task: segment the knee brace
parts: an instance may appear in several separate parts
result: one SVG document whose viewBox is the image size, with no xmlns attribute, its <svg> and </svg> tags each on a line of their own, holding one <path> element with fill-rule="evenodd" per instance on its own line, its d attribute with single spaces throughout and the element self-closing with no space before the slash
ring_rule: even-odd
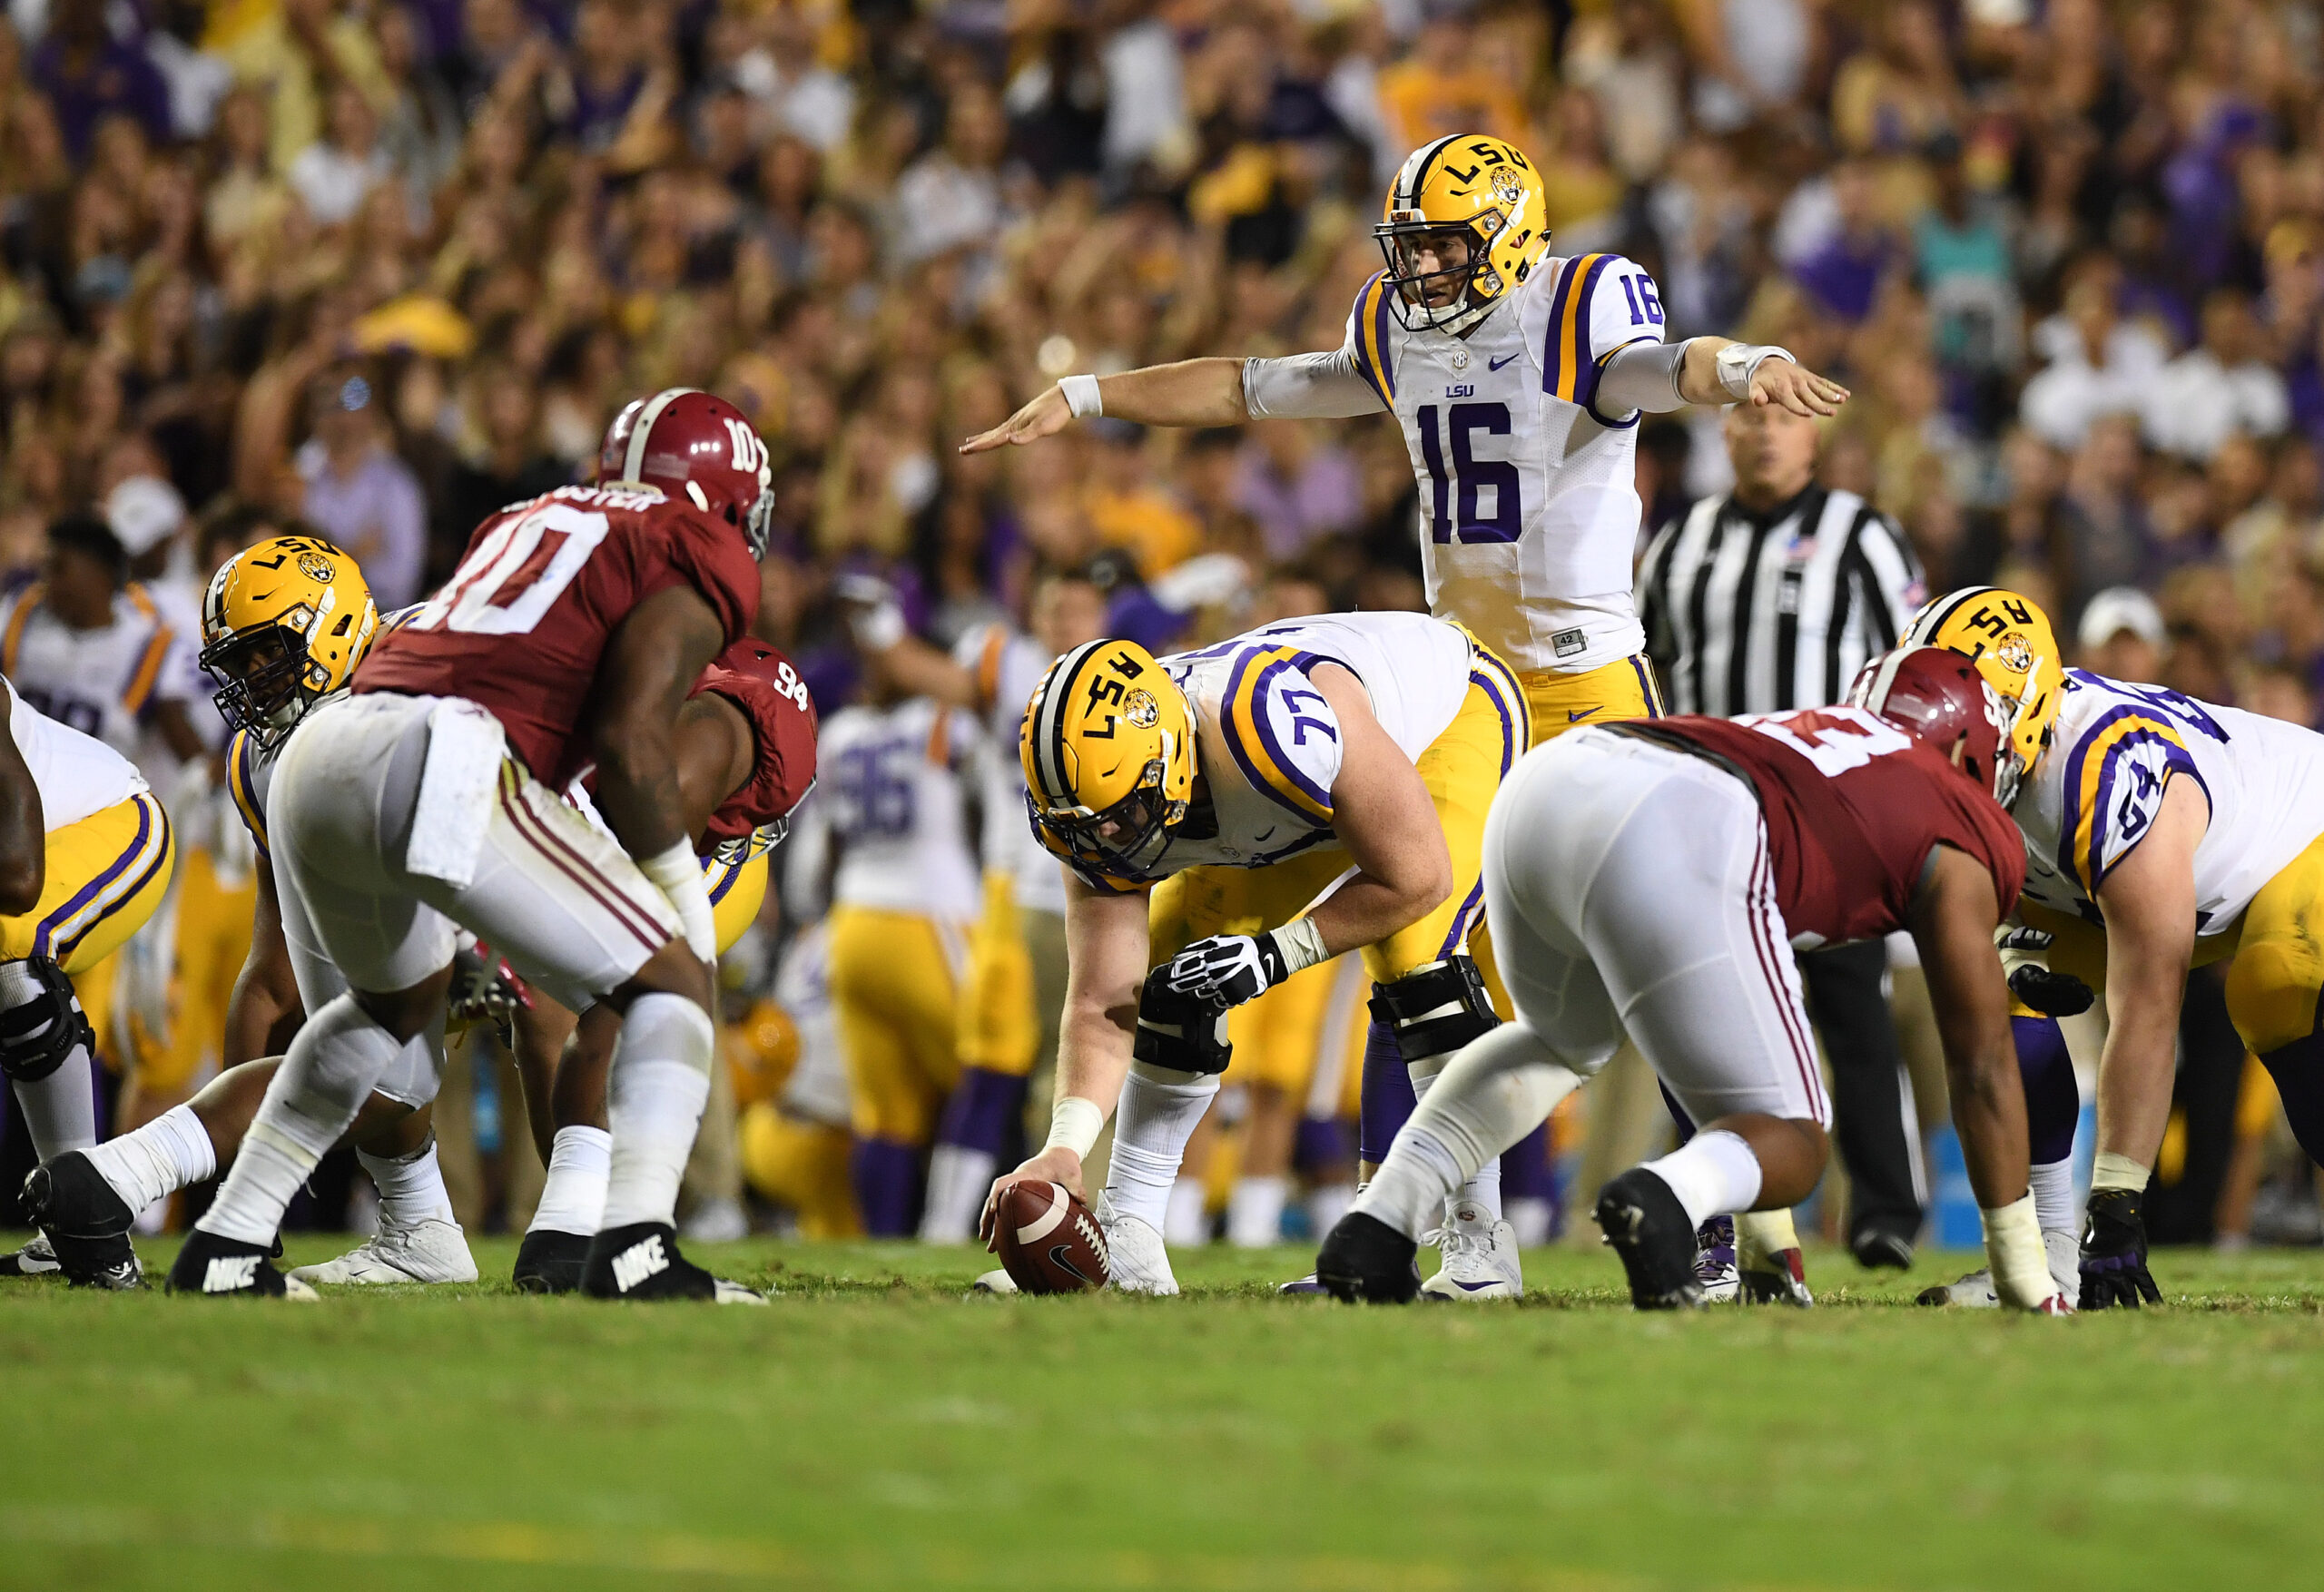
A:
<svg viewBox="0 0 2324 1592">
<path fill-rule="evenodd" d="M 1368 1006 L 1374 1019 L 1391 1026 L 1406 1065 L 1451 1053 L 1491 1030 L 1500 1023 L 1476 963 L 1471 956 L 1462 953 L 1417 968 L 1399 979 L 1377 985 Z"/>
<path fill-rule="evenodd" d="M 1133 1045 L 1134 1061 L 1178 1072 L 1215 1076 L 1226 1070 L 1233 1049 L 1226 1037 L 1226 1010 L 1206 1003 L 1175 995 L 1163 988 L 1158 978 L 1148 978 L 1141 995 Z"/>
<path fill-rule="evenodd" d="M 0 967 L 0 1073 L 17 1082 L 34 1082 L 53 1075 L 80 1045 L 95 1051 L 94 1035 L 61 967 L 51 958 L 38 956 Z"/>
</svg>

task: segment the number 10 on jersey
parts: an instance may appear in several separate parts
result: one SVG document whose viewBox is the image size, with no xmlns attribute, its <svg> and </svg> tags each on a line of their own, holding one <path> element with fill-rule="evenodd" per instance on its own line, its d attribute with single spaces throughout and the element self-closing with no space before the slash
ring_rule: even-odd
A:
<svg viewBox="0 0 2324 1592">
<path fill-rule="evenodd" d="M 1512 461 L 1474 458 L 1471 440 L 1475 432 L 1504 437 L 1512 431 L 1511 415 L 1505 403 L 1455 403 L 1443 412 L 1441 437 L 1439 406 L 1421 406 L 1415 414 L 1421 453 L 1429 476 L 1431 540 L 1438 544 L 1508 543 L 1520 539 L 1523 525 L 1519 469 Z M 1449 441 L 1452 468 L 1447 470 L 1446 449 Z M 1483 508 L 1489 492 L 1492 507 L 1488 515 Z"/>
</svg>

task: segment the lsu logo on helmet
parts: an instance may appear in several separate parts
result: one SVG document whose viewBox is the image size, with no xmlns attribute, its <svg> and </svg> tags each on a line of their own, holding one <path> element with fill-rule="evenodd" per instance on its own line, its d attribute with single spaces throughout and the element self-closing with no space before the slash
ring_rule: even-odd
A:
<svg viewBox="0 0 2324 1592">
<path fill-rule="evenodd" d="M 1020 757 L 1034 830 L 1051 850 L 1109 879 L 1132 883 L 1148 881 L 1187 811 L 1195 769 L 1192 715 L 1184 696 L 1147 649 L 1125 640 L 1100 640 L 1071 650 L 1054 663 L 1031 697 L 1020 732 Z"/>
<path fill-rule="evenodd" d="M 1545 193 L 1539 173 L 1523 153 L 1504 141 L 1482 134 L 1461 134 L 1434 141 L 1412 152 L 1393 182 L 1374 234 L 1385 256 L 1394 312 L 1406 330 L 1433 329 L 1457 335 L 1477 322 L 1539 265 L 1550 244 Z"/>
<path fill-rule="evenodd" d="M 366 582 L 354 560 L 329 541 L 310 535 L 271 537 L 235 555 L 213 576 L 202 604 L 203 646 L 198 662 L 220 684 L 214 699 L 229 724 L 270 747 L 281 739 L 317 702 L 345 686 L 376 635 L 379 617 Z"/>
<path fill-rule="evenodd" d="M 1967 656 L 2011 710 L 2010 742 L 2024 769 L 2031 771 L 2054 732 L 2065 683 L 2062 654 L 2048 618 L 2039 605 L 2019 594 L 2000 588 L 1971 587 L 1935 597 L 1918 611 L 1899 639 L 1898 647 L 1935 646 Z"/>
</svg>

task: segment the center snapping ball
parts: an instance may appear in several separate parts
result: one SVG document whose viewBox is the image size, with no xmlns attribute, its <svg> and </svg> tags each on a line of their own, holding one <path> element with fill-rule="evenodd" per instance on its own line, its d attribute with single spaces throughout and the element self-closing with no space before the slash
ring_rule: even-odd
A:
<svg viewBox="0 0 2324 1592">
<path fill-rule="evenodd" d="M 1006 1271 L 1022 1292 L 1032 1294 L 1068 1292 L 1104 1286 L 1108 1275 L 1105 1236 L 1089 1207 L 1059 1183 L 1025 1181 L 1009 1185 L 999 1195 L 995 1212 L 997 1251 Z"/>
</svg>

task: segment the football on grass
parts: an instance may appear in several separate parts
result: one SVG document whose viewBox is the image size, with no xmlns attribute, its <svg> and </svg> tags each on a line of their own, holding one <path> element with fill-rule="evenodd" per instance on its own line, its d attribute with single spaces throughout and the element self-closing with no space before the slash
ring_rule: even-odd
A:
<svg viewBox="0 0 2324 1592">
<path fill-rule="evenodd" d="M 1009 1185 L 999 1196 L 995 1215 L 998 1253 L 1007 1272 L 1023 1292 L 1033 1294 L 1069 1292 L 1103 1286 L 1108 1274 L 1105 1237 L 1089 1206 L 1058 1183 L 1025 1181 Z"/>
</svg>

